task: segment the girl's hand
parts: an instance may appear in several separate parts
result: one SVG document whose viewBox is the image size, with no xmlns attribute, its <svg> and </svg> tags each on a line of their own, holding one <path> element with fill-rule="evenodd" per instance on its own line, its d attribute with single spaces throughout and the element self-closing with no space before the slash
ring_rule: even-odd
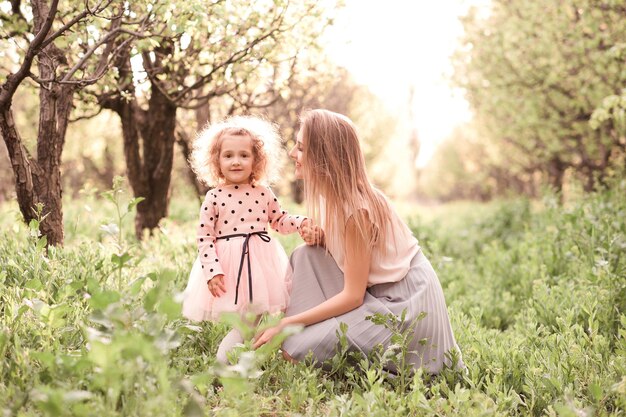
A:
<svg viewBox="0 0 626 417">
<path fill-rule="evenodd" d="M 253 348 L 256 349 L 269 342 L 273 339 L 273 337 L 280 333 L 283 329 L 283 325 L 279 323 L 279 325 L 269 328 L 263 331 L 255 336 L 254 340 Z"/>
<path fill-rule="evenodd" d="M 316 245 L 323 245 L 324 236 L 324 232 L 319 226 L 315 225 L 311 225 L 311 221 L 307 218 L 302 224 L 299 232 L 301 237 L 307 245 L 311 246 Z"/>
<path fill-rule="evenodd" d="M 215 276 L 210 280 L 206 282 L 209 290 L 214 297 L 219 297 L 227 292 L 224 283 L 224 274 L 220 274 Z"/>
</svg>

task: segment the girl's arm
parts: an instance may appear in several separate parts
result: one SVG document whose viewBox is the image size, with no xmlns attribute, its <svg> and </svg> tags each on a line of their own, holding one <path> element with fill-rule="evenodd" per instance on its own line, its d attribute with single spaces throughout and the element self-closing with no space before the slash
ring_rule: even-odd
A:
<svg viewBox="0 0 626 417">
<path fill-rule="evenodd" d="M 281 234 L 291 234 L 299 231 L 302 224 L 307 218 L 306 216 L 296 215 L 291 215 L 282 209 L 278 200 L 272 190 L 268 188 L 268 215 L 270 223 L 270 227 Z"/>
<path fill-rule="evenodd" d="M 287 325 L 300 324 L 305 326 L 317 323 L 346 313 L 362 305 L 366 291 L 370 268 L 372 252 L 368 237 L 359 232 L 354 219 L 350 218 L 347 223 L 345 237 L 344 290 L 315 307 L 296 315 L 283 318 L 278 326 L 267 330 L 258 336 L 254 345 L 255 349 L 267 342 Z M 357 215 L 367 215 L 361 212 Z"/>
<path fill-rule="evenodd" d="M 197 235 L 196 240 L 198 247 L 199 258 L 202 266 L 202 273 L 207 281 L 218 275 L 223 275 L 223 271 L 219 262 L 215 245 L 216 240 L 215 225 L 219 215 L 217 207 L 216 195 L 210 190 L 206 195 L 205 199 L 201 207 L 197 231 Z"/>
</svg>

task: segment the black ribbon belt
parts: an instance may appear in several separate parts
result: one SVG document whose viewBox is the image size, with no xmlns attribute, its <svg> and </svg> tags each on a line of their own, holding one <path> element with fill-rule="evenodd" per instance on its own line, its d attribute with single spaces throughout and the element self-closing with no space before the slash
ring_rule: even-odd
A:
<svg viewBox="0 0 626 417">
<path fill-rule="evenodd" d="M 267 243 L 272 240 L 266 231 L 257 231 L 257 232 L 234 234 L 217 237 L 217 239 L 227 239 L 237 237 L 245 237 L 242 248 L 242 252 L 238 274 L 236 285 L 235 304 L 238 302 L 238 293 L 243 267 L 244 261 L 247 257 L 248 275 L 249 297 L 251 303 L 253 300 L 252 279 L 250 258 L 249 253 L 249 240 L 252 236 L 257 235 L 263 241 Z"/>
</svg>

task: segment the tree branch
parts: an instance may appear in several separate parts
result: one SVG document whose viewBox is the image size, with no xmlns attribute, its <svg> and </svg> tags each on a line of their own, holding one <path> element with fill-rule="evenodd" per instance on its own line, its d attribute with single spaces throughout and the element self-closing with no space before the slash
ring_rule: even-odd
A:
<svg viewBox="0 0 626 417">
<path fill-rule="evenodd" d="M 17 72 L 8 76 L 6 81 L 0 89 L 0 110 L 9 106 L 18 87 L 21 83 L 28 75 L 34 59 L 39 50 L 41 49 L 45 39 L 52 26 L 57 10 L 59 0 L 52 0 L 49 12 L 41 28 L 29 46 L 22 64 Z"/>
<path fill-rule="evenodd" d="M 67 83 L 78 70 L 81 69 L 84 64 L 95 52 L 100 46 L 114 39 L 119 35 L 121 31 L 119 26 L 108 33 L 90 48 L 83 56 L 64 76 L 60 82 L 63 83 Z"/>
<path fill-rule="evenodd" d="M 204 85 L 210 81 L 215 73 L 222 68 L 226 67 L 228 65 L 239 61 L 250 54 L 252 48 L 264 40 L 275 34 L 279 29 L 273 26 L 271 30 L 262 36 L 256 38 L 239 50 L 233 53 L 224 61 L 211 69 L 211 71 L 203 76 L 197 81 L 191 85 L 184 88 L 176 95 L 172 99 L 177 102 L 192 90 L 196 89 Z M 271 25 L 275 25 L 276 20 L 274 20 Z M 279 23 L 282 19 L 278 19 Z"/>
<path fill-rule="evenodd" d="M 103 106 L 98 106 L 98 108 L 95 112 L 88 114 L 79 116 L 73 119 L 70 119 L 69 122 L 71 123 L 82 120 L 87 120 L 95 117 L 101 113 L 104 108 Z"/>
<path fill-rule="evenodd" d="M 67 30 L 72 26 L 89 14 L 87 11 L 83 11 L 72 19 L 66 24 L 61 27 L 43 42 L 39 49 L 40 50 L 45 48 L 57 38 L 63 34 Z"/>
</svg>

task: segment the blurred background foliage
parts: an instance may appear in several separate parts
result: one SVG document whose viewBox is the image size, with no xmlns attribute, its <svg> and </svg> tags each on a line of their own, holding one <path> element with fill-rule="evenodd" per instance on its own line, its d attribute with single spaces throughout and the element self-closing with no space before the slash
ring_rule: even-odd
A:
<svg viewBox="0 0 626 417">
<path fill-rule="evenodd" d="M 535 2 L 494 0 L 487 15 L 474 9 L 463 19 L 465 34 L 462 45 L 455 56 L 455 83 L 466 91 L 466 95 L 475 116 L 468 133 L 457 133 L 443 149 L 450 157 L 440 156 L 455 167 L 455 159 L 464 163 L 456 165 L 457 179 L 474 175 L 478 183 L 463 191 L 485 198 L 509 192 L 536 196 L 540 186 L 549 186 L 559 192 L 573 180 L 582 182 L 585 191 L 592 191 L 597 184 L 604 184 L 610 176 L 623 175 L 626 162 L 626 103 L 624 96 L 626 85 L 626 5 L 623 1 L 601 0 Z M 446 171 L 445 162 L 439 164 L 440 169 Z M 458 156 L 454 156 L 453 148 L 458 149 Z"/>
<path fill-rule="evenodd" d="M 231 114 L 258 113 L 280 124 L 286 149 L 291 146 L 298 127 L 298 114 L 305 108 L 323 107 L 349 115 L 360 129 L 373 182 L 395 197 L 423 203 L 461 199 L 487 200 L 510 195 L 538 196 L 545 187 L 567 196 L 568 192 L 589 191 L 625 173 L 626 163 L 626 5 L 622 1 L 600 0 L 533 2 L 493 0 L 487 9 L 472 8 L 463 19 L 465 34 L 453 59 L 455 69 L 450 83 L 464 91 L 474 117 L 443 141 L 428 165 L 417 168 L 414 163 L 420 140 L 410 128 L 411 118 L 429 115 L 392 112 L 375 94 L 353 80 L 349 72 L 333 63 L 325 54 L 319 40 L 341 2 L 265 2 L 252 8 L 235 2 L 174 1 L 166 3 L 145 0 L 126 5 L 128 17 L 152 16 L 144 34 L 129 41 L 121 61 L 110 62 L 110 68 L 98 82 L 77 88 L 62 157 L 63 194 L 76 197 L 82 190 L 109 190 L 115 175 L 128 175 L 131 163 L 125 153 L 125 131 L 135 128 L 143 153 L 151 152 L 155 126 L 166 126 L 160 107 L 149 107 L 156 93 L 164 96 L 176 119 L 169 140 L 174 160 L 170 184 L 163 180 L 170 193 L 180 193 L 189 198 L 206 191 L 193 177 L 186 164 L 190 141 L 204 124 Z M 28 40 L 29 2 L 21 2 L 21 19 L 2 1 L 1 81 L 18 66 Z M 19 88 L 13 101 L 15 119 L 26 147 L 34 153 L 37 145 L 40 84 L 28 78 Z M 106 21 L 91 20 L 58 40 L 58 46 L 69 52 L 94 43 L 105 33 Z M 0 200 L 15 198 L 12 168 L 4 147 L 0 147 Z M 285 176 L 276 187 L 278 192 L 300 202 L 302 195 L 285 155 Z M 133 118 L 115 117 L 114 101 L 132 104 Z M 62 2 L 67 17 L 84 6 L 82 2 Z M 403 136 L 412 148 L 393 148 L 391 141 Z M 149 188 L 134 186 L 136 196 L 153 193 Z M 270 11 L 286 9 L 278 25 Z M 136 165 L 148 175 L 148 165 Z"/>
</svg>

